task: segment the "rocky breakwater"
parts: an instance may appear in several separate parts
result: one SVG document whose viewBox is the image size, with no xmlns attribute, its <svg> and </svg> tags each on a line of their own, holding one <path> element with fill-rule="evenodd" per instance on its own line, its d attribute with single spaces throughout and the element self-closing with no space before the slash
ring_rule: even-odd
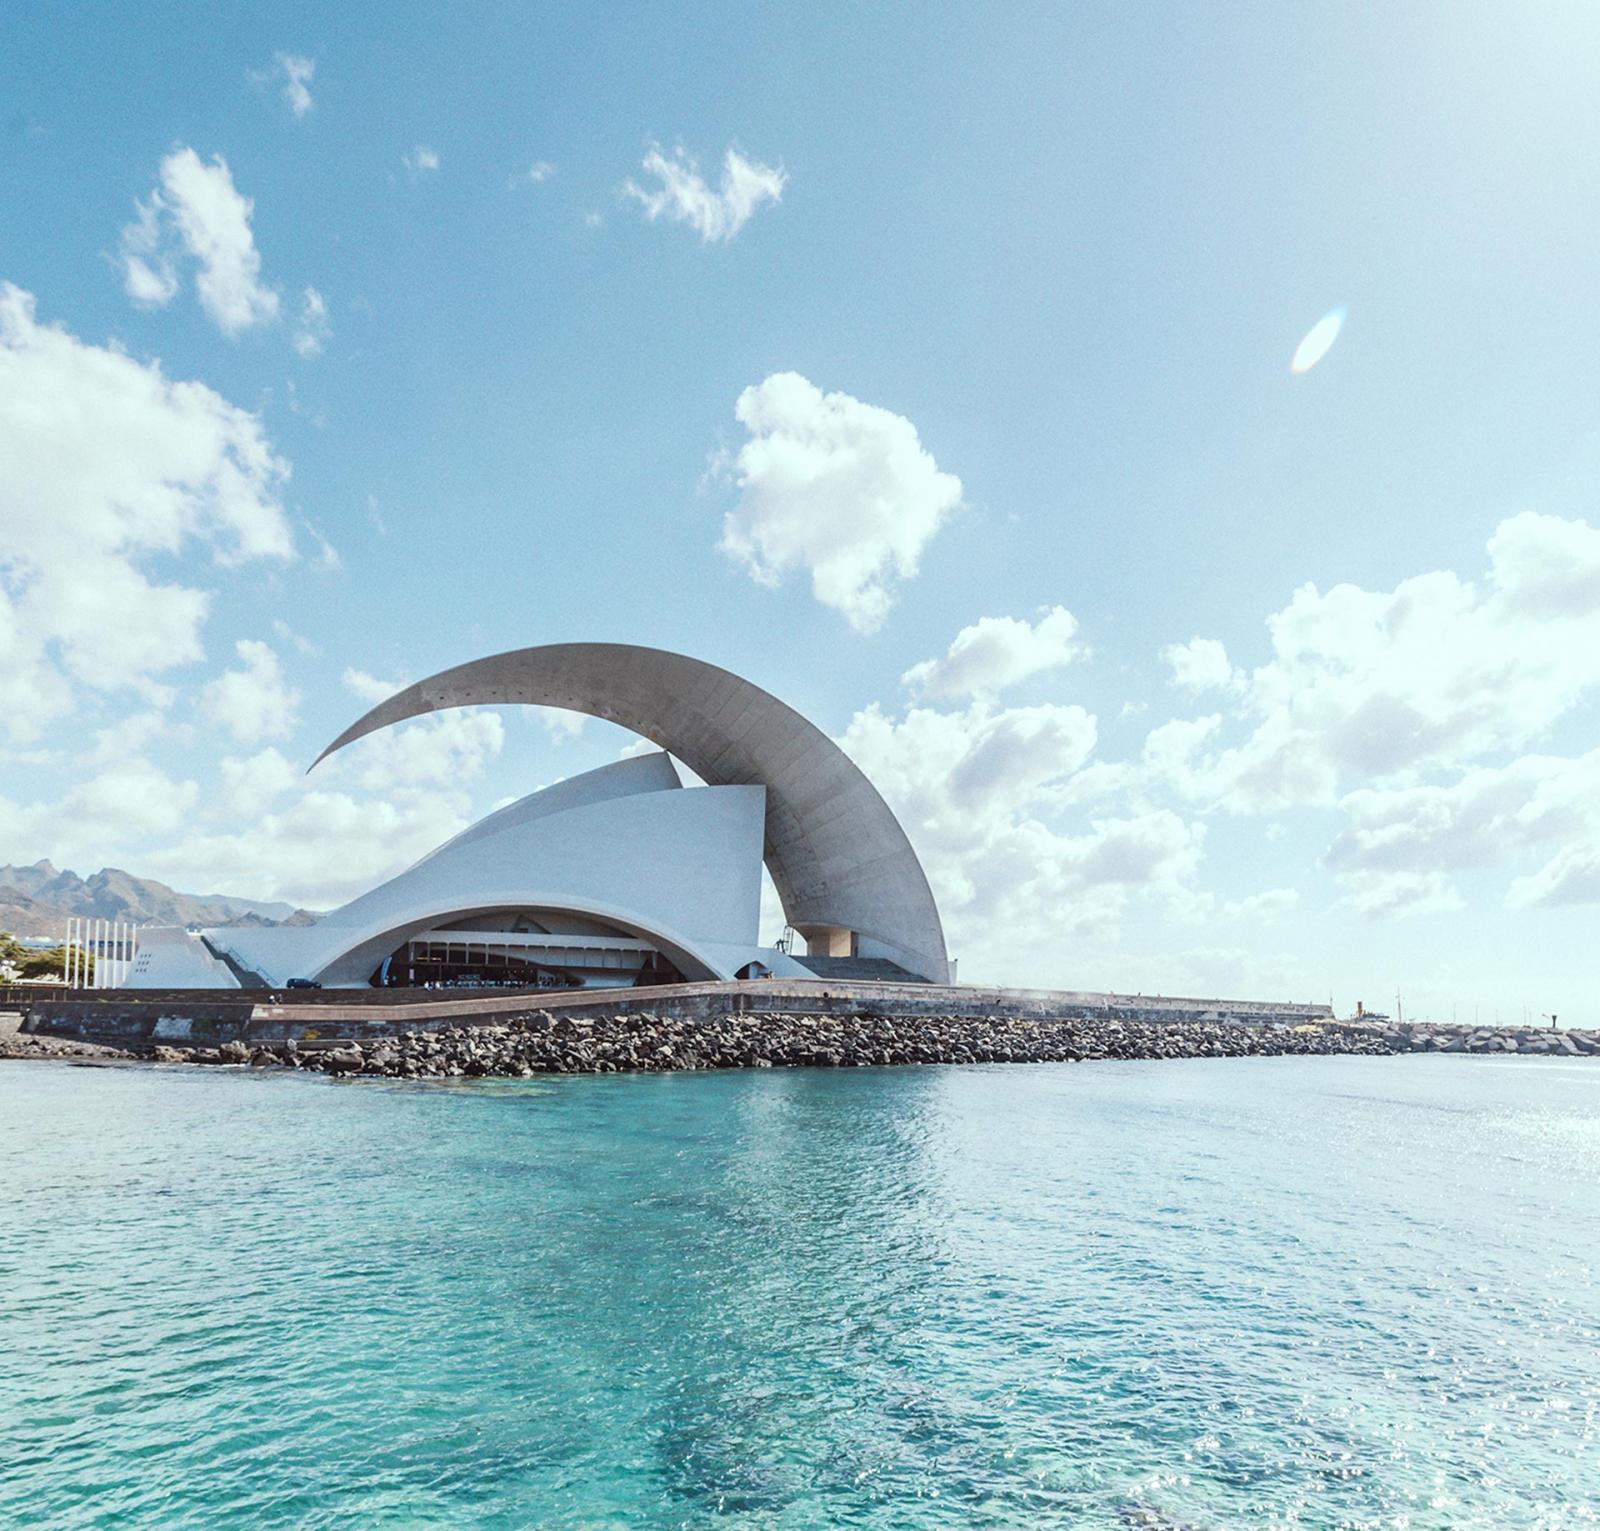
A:
<svg viewBox="0 0 1600 1531">
<path fill-rule="evenodd" d="M 833 1016 L 775 1014 L 715 1016 L 692 1021 L 640 1012 L 589 1021 L 537 1012 L 498 1025 L 462 1027 L 345 1043 L 313 1051 L 284 1049 L 231 1060 L 263 1063 L 276 1060 L 332 1074 L 411 1078 L 468 1077 L 529 1077 L 537 1074 L 643 1072 L 732 1068 L 1008 1063 L 1326 1054 L 1385 1054 L 1393 1050 L 1375 1028 L 1331 1025 L 1301 1028 L 1230 1023 L 1155 1023 L 1110 1019 L 1040 1020 L 1009 1017 L 901 1016 L 873 1013 Z"/>
<path fill-rule="evenodd" d="M 1577 1057 L 1600 1056 L 1600 1031 L 1578 1029 L 1471 1027 L 1425 1023 L 1384 1026 L 1380 1032 L 1388 1050 L 1396 1053 L 1411 1052 L 1490 1054 L 1515 1054 L 1531 1056 Z"/>
<path fill-rule="evenodd" d="M 1103 1015 L 1050 1019 L 1003 1016 L 908 1015 L 869 1011 L 840 1015 L 714 1013 L 691 1018 L 643 1012 L 592 1018 L 557 1016 L 541 1009 L 492 1025 L 453 1025 L 442 1029 L 320 1043 L 224 1041 L 220 1046 L 112 1045 L 28 1035 L 0 1038 L 0 1057 L 287 1067 L 338 1075 L 421 1079 L 745 1068 L 1139 1060 L 1297 1055 L 1507 1054 L 1600 1060 L 1600 1031 L 1469 1027 L 1342 1020 L 1298 1025 L 1229 1021 L 1159 1021 Z"/>
</svg>

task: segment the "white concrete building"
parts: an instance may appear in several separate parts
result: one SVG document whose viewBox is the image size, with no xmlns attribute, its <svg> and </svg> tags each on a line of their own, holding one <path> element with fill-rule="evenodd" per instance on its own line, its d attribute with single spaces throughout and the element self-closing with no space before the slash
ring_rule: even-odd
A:
<svg viewBox="0 0 1600 1531">
<path fill-rule="evenodd" d="M 346 730 L 319 759 L 367 733 L 421 713 L 454 706 L 537 703 L 609 718 L 655 741 L 664 752 L 626 759 L 527 796 L 481 820 L 407 870 L 308 927 L 225 927 L 200 932 L 144 931 L 130 987 L 449 986 L 602 986 L 752 975 L 915 977 L 942 983 L 950 977 L 939 916 L 915 853 L 878 792 L 828 737 L 783 703 L 730 673 L 677 654 L 619 645 L 581 644 L 523 650 L 458 667 L 398 693 Z M 763 859 L 805 954 L 759 946 L 758 922 Z M 705 786 L 683 787 L 667 751 L 705 780 Z"/>
</svg>

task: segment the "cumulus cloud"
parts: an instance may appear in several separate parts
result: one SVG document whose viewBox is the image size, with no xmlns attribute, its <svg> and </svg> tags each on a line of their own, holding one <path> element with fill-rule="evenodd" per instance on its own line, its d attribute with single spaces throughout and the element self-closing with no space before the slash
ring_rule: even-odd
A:
<svg viewBox="0 0 1600 1531">
<path fill-rule="evenodd" d="M 842 613 L 856 630 L 868 634 L 882 625 L 892 605 L 894 583 L 915 576 L 922 551 L 961 503 L 961 480 L 940 470 L 909 419 L 841 392 L 826 394 L 798 373 L 778 373 L 740 393 L 734 413 L 750 437 L 726 466 L 739 492 L 737 508 L 725 517 L 720 547 L 759 582 L 775 586 L 791 568 L 808 570 L 816 600 Z"/>
<path fill-rule="evenodd" d="M 1543 907 L 1600 902 L 1600 887 L 1593 875 L 1600 862 L 1600 749 L 1573 758 L 1532 754 L 1500 766 L 1471 769 L 1450 781 L 1367 788 L 1347 794 L 1339 804 L 1348 822 L 1327 852 L 1326 863 L 1358 898 L 1373 880 L 1392 890 L 1382 907 L 1389 913 L 1409 888 L 1423 893 L 1429 907 L 1453 907 L 1455 875 L 1537 860 L 1538 866 L 1510 882 L 1506 902 L 1513 907 Z"/>
<path fill-rule="evenodd" d="M 107 690 L 133 686 L 154 699 L 153 677 L 202 656 L 200 632 L 211 597 L 202 589 L 151 577 L 149 565 L 200 544 L 223 565 L 293 556 L 291 532 L 277 495 L 288 466 L 273 453 L 258 416 L 235 407 L 199 382 L 171 382 L 156 363 L 142 364 L 116 348 L 89 345 L 60 328 L 38 323 L 32 296 L 7 283 L 0 286 L 0 521 L 0 714 L 13 737 L 28 738 L 71 705 L 74 684 Z"/>
<path fill-rule="evenodd" d="M 97 866 L 112 863 L 150 836 L 173 835 L 186 824 L 200 795 L 196 782 L 174 778 L 140 754 L 133 754 L 103 766 L 73 786 L 57 801 L 20 804 L 0 795 L 0 840 L 17 860 L 51 857 L 64 863 L 85 862 Z"/>
<path fill-rule="evenodd" d="M 401 724 L 353 743 L 307 775 L 274 748 L 223 760 L 211 817 L 246 819 L 243 828 L 218 833 L 191 833 L 142 856 L 141 866 L 175 884 L 326 907 L 339 904 L 403 869 L 468 825 L 472 810 L 471 787 L 503 745 L 504 730 L 497 712 L 454 708 Z M 349 670 L 344 677 L 346 688 L 366 702 L 383 700 L 399 687 L 361 671 Z"/>
<path fill-rule="evenodd" d="M 1565 847 L 1534 873 L 1514 879 L 1508 891 L 1507 904 L 1514 908 L 1554 908 L 1569 905 L 1600 905 L 1600 839 L 1592 837 L 1583 843 Z"/>
<path fill-rule="evenodd" d="M 441 158 L 437 151 L 426 145 L 418 144 L 410 153 L 402 157 L 402 162 L 406 169 L 414 174 L 434 173 L 441 167 Z"/>
<path fill-rule="evenodd" d="M 248 744 L 269 738 L 285 738 L 295 727 L 299 693 L 286 682 L 277 653 L 267 644 L 258 640 L 240 640 L 235 646 L 241 667 L 226 672 L 202 690 L 202 707 L 209 717 L 222 724 L 236 740 Z"/>
<path fill-rule="evenodd" d="M 1503 521 L 1488 544 L 1489 568 L 1481 587 L 1448 571 L 1419 575 L 1378 593 L 1343 584 L 1323 593 L 1309 584 L 1267 622 L 1274 657 L 1233 684 L 1237 698 L 1226 721 L 1246 725 L 1239 742 L 1220 744 L 1230 733 L 1219 714 L 1215 746 L 1173 758 L 1173 781 L 1188 795 L 1233 811 L 1264 812 L 1300 804 L 1334 805 L 1342 789 L 1422 771 L 1460 769 L 1492 755 L 1529 746 L 1600 685 L 1600 532 L 1582 522 L 1528 513 Z M 1220 646 L 1211 655 L 1210 679 L 1221 676 Z M 1185 664 L 1195 660 L 1196 644 L 1189 644 Z"/>
<path fill-rule="evenodd" d="M 405 683 L 385 680 L 354 667 L 346 667 L 340 681 L 350 693 L 371 706 L 375 706 L 403 688 Z"/>
<path fill-rule="evenodd" d="M 749 160 L 730 147 L 725 155 L 720 187 L 713 189 L 680 147 L 670 158 L 653 145 L 642 163 L 642 170 L 659 184 L 648 190 L 629 180 L 623 192 L 639 201 L 651 222 L 660 217 L 689 225 L 707 243 L 732 240 L 764 202 L 779 203 L 787 178 L 783 170 Z"/>
<path fill-rule="evenodd" d="M 1349 880 L 1348 903 L 1359 912 L 1373 917 L 1394 918 L 1458 910 L 1464 905 L 1460 894 L 1442 873 L 1382 873 Z"/>
<path fill-rule="evenodd" d="M 1139 759 L 1107 788 L 1151 797 L 1167 793 L 1204 811 L 1268 816 L 1305 808 L 1335 811 L 1345 820 L 1323 859 L 1351 907 L 1377 918 L 1462 908 L 1461 875 L 1497 869 L 1514 871 L 1505 899 L 1512 908 L 1600 902 L 1600 753 L 1571 758 L 1533 750 L 1600 690 L 1600 532 L 1584 521 L 1525 512 L 1501 522 L 1487 543 L 1487 569 L 1476 582 L 1446 570 L 1403 579 L 1391 590 L 1305 586 L 1267 622 L 1272 657 L 1254 670 L 1239 670 L 1216 641 L 1200 639 L 1162 651 L 1177 684 L 1196 696 L 1207 695 L 1216 711 L 1151 728 Z"/>
<path fill-rule="evenodd" d="M 224 813 L 250 819 L 257 817 L 279 798 L 295 789 L 300 784 L 301 772 L 275 747 L 269 746 L 249 757 L 224 757 L 220 764 L 221 788 L 217 806 Z"/>
<path fill-rule="evenodd" d="M 972 726 L 963 756 L 953 766 L 946 786 L 953 803 L 987 805 L 999 801 L 1025 799 L 1039 786 L 1077 770 L 1088 759 L 1096 740 L 1096 720 L 1080 706 L 1050 704 L 1006 709 L 989 717 L 970 710 L 965 719 Z"/>
<path fill-rule="evenodd" d="M 247 329 L 275 321 L 279 312 L 279 294 L 260 283 L 260 258 L 250 226 L 255 204 L 235 188 L 229 167 L 220 155 L 205 163 L 191 147 L 181 147 L 161 161 L 160 184 L 147 201 L 137 205 L 137 217 L 122 230 L 121 259 L 126 292 L 140 306 L 165 306 L 179 290 L 179 258 L 188 257 L 196 264 L 196 292 L 206 313 L 224 334 L 233 337 Z"/>
<path fill-rule="evenodd" d="M 344 791 L 311 790 L 236 832 L 187 836 L 142 860 L 151 873 L 177 886 L 288 901 L 317 909 L 336 906 L 406 867 L 467 826 L 465 795 L 447 792 L 425 792 L 392 797 L 363 797 Z"/>
<path fill-rule="evenodd" d="M 1185 644 L 1172 644 L 1162 650 L 1162 658 L 1171 670 L 1173 684 L 1193 694 L 1214 690 L 1234 689 L 1244 683 L 1229 661 L 1225 646 L 1218 640 L 1195 637 Z"/>
<path fill-rule="evenodd" d="M 304 359 L 313 359 L 320 355 L 331 333 L 326 302 L 315 287 L 306 287 L 303 292 L 300 312 L 293 339 L 294 349 Z"/>
<path fill-rule="evenodd" d="M 960 631 L 943 657 L 922 662 L 905 672 L 903 683 L 929 696 L 939 698 L 992 695 L 1040 673 L 1065 666 L 1087 652 L 1077 640 L 1078 622 L 1066 608 L 1056 606 L 1043 613 L 1035 624 L 1009 617 L 986 617 Z"/>
<path fill-rule="evenodd" d="M 553 176 L 557 168 L 554 163 L 544 160 L 536 160 L 528 166 L 521 179 L 532 184 L 542 184 Z"/>
<path fill-rule="evenodd" d="M 988 963 L 1014 962 L 1057 971 L 1064 941 L 1113 936 L 1134 900 L 1188 901 L 1200 864 L 1205 828 L 1164 807 L 1145 805 L 1086 816 L 1062 815 L 1060 787 L 1085 767 L 1095 745 L 1095 719 L 1080 707 L 1063 705 L 1000 709 L 979 700 L 957 711 L 915 706 L 897 718 L 874 706 L 857 713 L 838 742 L 882 791 L 919 852 L 942 911 L 952 952 L 982 952 Z"/>
</svg>

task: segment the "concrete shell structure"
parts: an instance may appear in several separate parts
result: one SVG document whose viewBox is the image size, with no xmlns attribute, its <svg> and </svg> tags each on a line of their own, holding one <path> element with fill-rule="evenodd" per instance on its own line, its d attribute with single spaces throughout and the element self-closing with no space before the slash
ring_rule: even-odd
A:
<svg viewBox="0 0 1600 1531">
<path fill-rule="evenodd" d="M 525 797 L 478 822 L 398 875 L 307 927 L 217 927 L 196 937 L 180 931 L 161 932 L 133 983 L 138 987 L 280 986 L 299 978 L 330 988 L 365 987 L 422 948 L 457 948 L 492 981 L 513 963 L 558 972 L 586 986 L 632 983 L 653 970 L 693 979 L 729 979 L 751 962 L 779 956 L 758 947 L 761 849 L 766 797 L 759 785 L 684 789 L 665 753 L 623 760 Z M 416 981 L 402 970 L 395 981 Z"/>
<path fill-rule="evenodd" d="M 552 706 L 607 719 L 649 739 L 681 760 L 711 787 L 765 789 L 764 857 L 790 924 L 805 937 L 813 954 L 886 958 L 926 980 L 947 982 L 949 967 L 940 917 L 918 858 L 898 822 L 872 784 L 835 743 L 796 711 L 746 680 L 702 661 L 664 651 L 627 645 L 584 643 L 528 648 L 470 662 L 417 682 L 371 710 L 330 744 L 319 759 L 374 731 L 429 712 L 461 706 L 523 704 Z"/>
</svg>

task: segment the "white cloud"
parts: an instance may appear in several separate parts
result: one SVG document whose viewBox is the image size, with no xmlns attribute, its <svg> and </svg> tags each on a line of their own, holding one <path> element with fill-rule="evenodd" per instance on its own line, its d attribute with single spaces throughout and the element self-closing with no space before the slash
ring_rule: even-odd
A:
<svg viewBox="0 0 1600 1531">
<path fill-rule="evenodd" d="M 797 373 L 778 373 L 740 394 L 734 413 L 750 437 L 727 467 L 740 494 L 737 508 L 725 517 L 721 547 L 759 582 L 775 585 L 791 567 L 809 570 L 815 599 L 841 612 L 856 630 L 867 634 L 882 625 L 893 602 L 893 582 L 914 577 L 922 551 L 961 502 L 961 480 L 939 469 L 908 419 L 840 392 L 826 394 Z"/>
<path fill-rule="evenodd" d="M 141 364 L 117 348 L 88 345 L 62 329 L 37 323 L 32 296 L 5 283 L 0 290 L 0 474 L 0 713 L 13 737 L 28 738 L 71 705 L 74 683 L 105 691 L 130 686 L 157 700 L 152 677 L 201 656 L 200 631 L 211 597 L 203 590 L 150 578 L 146 565 L 205 544 L 222 564 L 293 556 L 291 532 L 276 494 L 288 466 L 274 455 L 258 416 L 233 406 L 199 382 L 170 382 L 155 363 Z"/>
<path fill-rule="evenodd" d="M 1278 919 L 1294 909 L 1301 903 L 1298 889 L 1286 887 L 1268 889 L 1234 900 L 1225 901 L 1221 907 L 1222 916 L 1227 919 L 1256 921 Z"/>
<path fill-rule="evenodd" d="M 180 735 L 156 714 L 131 714 L 102 731 L 89 763 L 96 770 L 57 801 L 21 805 L 0 796 L 0 842 L 30 860 L 47 855 L 87 865 L 120 864 L 187 889 L 286 899 L 318 908 L 338 904 L 392 875 L 466 826 L 471 809 L 470 787 L 502 742 L 500 719 L 493 713 L 453 712 L 434 715 L 359 742 L 326 763 L 310 779 L 276 747 L 220 759 L 216 788 L 203 799 L 195 782 L 173 779 L 137 752 L 160 735 Z M 240 644 L 242 667 L 203 695 L 235 733 L 259 733 L 278 714 L 268 681 L 257 695 L 249 685 L 273 668 L 263 645 Z"/>
<path fill-rule="evenodd" d="M 1038 787 L 1078 770 L 1088 759 L 1096 740 L 1096 720 L 1078 705 L 1044 705 L 1006 709 L 989 717 L 974 708 L 964 714 L 965 750 L 946 780 L 950 798 L 955 805 L 1027 800 Z"/>
<path fill-rule="evenodd" d="M 1345 820 L 1323 859 L 1350 907 L 1379 919 L 1464 908 L 1463 876 L 1511 870 L 1504 901 L 1512 908 L 1600 903 L 1600 751 L 1574 758 L 1529 751 L 1600 691 L 1600 532 L 1583 521 L 1523 512 L 1500 523 L 1487 543 L 1488 571 L 1477 583 L 1446 570 L 1402 580 L 1390 591 L 1305 586 L 1267 622 L 1273 655 L 1251 672 L 1233 667 L 1220 643 L 1200 638 L 1162 651 L 1177 683 L 1194 694 L 1211 693 L 1219 710 L 1197 718 L 1171 720 L 1151 730 L 1132 773 L 1107 787 L 1146 799 L 1165 793 L 1210 810 L 1266 816 L 1302 807 L 1338 811 Z"/>
<path fill-rule="evenodd" d="M 282 642 L 288 644 L 302 655 L 313 656 L 319 652 L 317 646 L 294 629 L 281 618 L 274 618 L 271 625 L 274 635 Z"/>
<path fill-rule="evenodd" d="M 283 82 L 283 97 L 297 119 L 304 118 L 312 109 L 314 104 L 309 87 L 315 73 L 315 59 L 280 51 L 275 54 L 273 68 L 266 73 L 268 78 L 280 78 Z"/>
<path fill-rule="evenodd" d="M 1205 829 L 1164 808 L 1145 806 L 1063 823 L 1058 788 L 1084 766 L 1095 744 L 1095 719 L 1078 706 L 1046 706 L 997 710 L 981 700 L 954 712 L 915 706 L 898 719 L 873 706 L 856 714 L 839 742 L 880 790 L 918 850 L 941 908 L 952 952 L 982 953 L 987 973 L 997 977 L 1011 963 L 1050 967 L 1065 941 L 1090 934 L 1112 936 L 1134 899 L 1189 901 L 1200 861 Z"/>
<path fill-rule="evenodd" d="M 1513 908 L 1554 908 L 1571 905 L 1600 905 L 1600 839 L 1592 837 L 1585 843 L 1565 847 L 1536 872 L 1513 880 L 1508 891 L 1507 904 Z"/>
<path fill-rule="evenodd" d="M 942 658 L 920 662 L 905 673 L 902 682 L 929 696 L 943 698 L 992 695 L 1033 676 L 1069 664 L 1087 652 L 1076 640 L 1079 624 L 1068 610 L 1056 605 L 1044 613 L 1035 624 L 1009 617 L 986 617 L 960 631 Z"/>
<path fill-rule="evenodd" d="M 332 331 L 328 318 L 326 301 L 314 287 L 306 287 L 303 292 L 300 313 L 293 340 L 295 350 L 304 359 L 310 360 L 320 355 Z"/>
<path fill-rule="evenodd" d="M 533 184 L 541 184 L 551 178 L 555 173 L 557 167 L 551 162 L 544 160 L 533 161 L 523 175 L 522 179 Z"/>
<path fill-rule="evenodd" d="M 583 732 L 588 720 L 587 714 L 556 707 L 535 706 L 532 710 L 536 713 L 542 726 L 553 742 L 560 743 L 576 738 Z"/>
<path fill-rule="evenodd" d="M 213 835 L 190 835 L 143 860 L 148 872 L 178 886 L 259 898 L 282 899 L 313 908 L 334 907 L 401 870 L 467 826 L 465 799 L 460 794 L 432 792 L 389 798 L 364 798 L 340 791 L 310 790 L 279 811 L 264 814 L 240 831 Z"/>
<path fill-rule="evenodd" d="M 1257 925 L 1281 920 L 1300 905 L 1300 892 L 1291 886 L 1266 889 L 1234 899 L 1222 897 L 1213 892 L 1176 890 L 1169 901 L 1170 912 L 1176 919 L 1189 923 L 1246 922 Z"/>
<path fill-rule="evenodd" d="M 639 200 L 650 222 L 662 217 L 691 226 L 706 243 L 732 240 L 763 202 L 779 203 L 787 179 L 784 170 L 748 160 L 731 147 L 726 151 L 720 187 L 714 190 L 699 173 L 695 163 L 680 148 L 669 158 L 653 145 L 642 163 L 643 170 L 660 184 L 649 191 L 630 180 L 624 187 L 625 194 Z"/>
<path fill-rule="evenodd" d="M 1526 512 L 1500 523 L 1488 543 L 1493 581 L 1504 613 L 1521 612 L 1540 622 L 1571 620 L 1589 624 L 1600 610 L 1600 532 L 1584 521 Z"/>
<path fill-rule="evenodd" d="M 146 203 L 136 203 L 136 219 L 122 230 L 120 256 L 122 263 L 125 289 L 132 300 L 141 308 L 162 308 L 176 296 L 179 284 L 174 254 L 163 237 L 162 216 L 163 206 L 158 193 Z"/>
<path fill-rule="evenodd" d="M 7 845 L 11 859 L 28 860 L 49 857 L 65 864 L 108 865 L 126 859 L 126 853 L 149 836 L 173 835 L 185 825 L 194 811 L 199 789 L 193 781 L 177 780 L 137 753 L 107 765 L 69 789 L 59 801 L 21 805 L 0 796 L 0 843 Z"/>
<path fill-rule="evenodd" d="M 207 715 L 223 725 L 236 739 L 247 744 L 270 738 L 284 738 L 294 729 L 300 696 L 285 680 L 279 658 L 269 645 L 258 640 L 240 640 L 235 646 L 242 667 L 226 672 L 204 688 L 201 703 Z"/>
<path fill-rule="evenodd" d="M 342 559 L 338 551 L 317 526 L 309 521 L 303 521 L 302 525 L 314 545 L 315 553 L 314 567 L 320 571 L 327 572 L 339 569 L 342 565 Z"/>
<path fill-rule="evenodd" d="M 94 733 L 95 744 L 83 759 L 92 764 L 107 764 L 120 762 L 130 757 L 140 755 L 156 740 L 169 731 L 168 721 L 160 710 L 154 708 L 126 715 Z"/>
<path fill-rule="evenodd" d="M 276 748 L 270 746 L 249 757 L 225 757 L 220 764 L 222 783 L 219 807 L 226 813 L 249 819 L 254 819 L 280 797 L 295 788 L 301 780 L 301 772 Z"/>
<path fill-rule="evenodd" d="M 341 680 L 346 689 L 358 698 L 373 706 L 386 700 L 392 695 L 403 688 L 404 683 L 384 680 L 353 667 L 347 667 L 343 673 Z"/>
<path fill-rule="evenodd" d="M 441 158 L 437 151 L 426 145 L 419 144 L 409 153 L 401 158 L 405 168 L 414 174 L 435 172 L 441 167 Z"/>
<path fill-rule="evenodd" d="M 1390 918 L 1454 911 L 1463 907 L 1463 899 L 1446 877 L 1439 873 L 1376 873 L 1348 879 L 1347 903 L 1360 912 L 1373 917 Z"/>
<path fill-rule="evenodd" d="M 471 809 L 470 788 L 503 745 L 504 730 L 498 713 L 468 709 L 443 711 L 368 736 L 323 762 L 309 778 L 275 747 L 221 761 L 220 786 L 209 808 L 210 817 L 244 819 L 244 827 L 223 833 L 192 834 L 141 856 L 140 867 L 181 887 L 215 889 L 244 896 L 285 899 L 320 909 L 339 904 L 403 869 L 466 826 Z M 354 669 L 345 672 L 345 686 L 366 701 L 383 700 L 399 687 Z"/>
<path fill-rule="evenodd" d="M 1340 802 L 1348 823 L 1327 852 L 1326 864 L 1357 895 L 1375 878 L 1388 891 L 1381 904 L 1382 913 L 1396 910 L 1408 889 L 1416 892 L 1428 907 L 1458 907 L 1459 900 L 1449 879 L 1460 874 L 1536 861 L 1541 864 L 1511 881 L 1505 901 L 1512 907 L 1543 907 L 1600 902 L 1600 883 L 1593 874 L 1600 865 L 1600 751 L 1573 758 L 1529 754 L 1501 766 L 1467 770 L 1451 782 L 1368 788 L 1347 794 Z"/>
<path fill-rule="evenodd" d="M 1502 522 L 1489 542 L 1490 568 L 1481 588 L 1447 571 L 1415 576 L 1382 593 L 1342 584 L 1324 593 L 1307 584 L 1268 623 L 1274 658 L 1237 681 L 1231 719 L 1247 725 L 1243 739 L 1225 747 L 1194 750 L 1174 768 L 1173 781 L 1186 795 L 1239 812 L 1264 812 L 1304 803 L 1332 806 L 1343 789 L 1432 770 L 1459 770 L 1484 758 L 1530 745 L 1600 686 L 1600 532 L 1585 523 L 1526 513 Z M 1212 731 L 1219 742 L 1229 732 L 1220 716 Z"/>
<path fill-rule="evenodd" d="M 1172 644 L 1162 650 L 1162 658 L 1172 671 L 1173 684 L 1194 694 L 1216 689 L 1236 689 L 1244 683 L 1229 661 L 1225 647 L 1220 641 L 1197 637 L 1184 644 Z"/>
<path fill-rule="evenodd" d="M 203 308 L 222 332 L 231 337 L 252 327 L 275 321 L 279 312 L 279 294 L 260 283 L 260 260 L 250 225 L 255 204 L 236 189 L 228 165 L 219 154 L 206 164 L 191 147 L 174 150 L 161 163 L 159 187 L 137 209 L 138 217 L 122 231 L 121 252 L 125 287 L 130 297 L 143 306 L 165 306 L 178 289 L 177 261 L 179 248 L 197 263 L 196 291 Z"/>
<path fill-rule="evenodd" d="M 1600 903 L 1600 750 L 1575 758 L 1525 752 L 1600 690 L 1600 534 L 1584 522 L 1520 514 L 1495 529 L 1481 582 L 1442 572 L 1403 580 L 1389 592 L 1306 587 L 1267 621 L 1273 655 L 1252 672 L 1235 667 L 1221 643 L 1200 638 L 1162 651 L 1176 686 L 1213 701 L 1215 711 L 1157 724 L 1133 760 L 1094 761 L 1092 718 L 1074 726 L 1059 709 L 995 708 L 994 697 L 1012 680 L 1073 657 L 1079 634 L 1062 613 L 1058 626 L 983 620 L 962 631 L 943 657 L 914 666 L 903 679 L 925 697 L 976 697 L 964 712 L 915 707 L 897 721 L 872 708 L 853 720 L 845 744 L 880 785 L 923 855 L 958 949 L 1011 952 L 1025 964 L 1063 931 L 1106 943 L 1137 899 L 1154 900 L 1173 920 L 1261 923 L 1293 912 L 1306 890 L 1278 885 L 1226 899 L 1196 886 L 1208 812 L 1269 817 L 1268 838 L 1283 842 L 1287 810 L 1338 812 L 1345 821 L 1320 864 L 1338 883 L 1344 907 L 1378 920 L 1464 908 L 1467 875 L 1512 873 L 1503 894 L 1510 909 Z"/>
</svg>

